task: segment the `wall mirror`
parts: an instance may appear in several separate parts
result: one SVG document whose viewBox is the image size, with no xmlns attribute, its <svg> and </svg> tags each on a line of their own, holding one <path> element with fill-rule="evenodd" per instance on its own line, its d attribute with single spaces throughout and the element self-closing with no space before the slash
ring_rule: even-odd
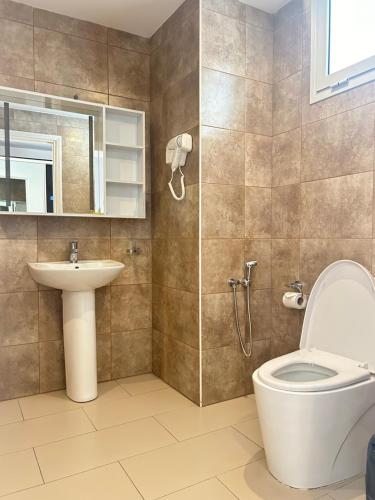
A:
<svg viewBox="0 0 375 500">
<path fill-rule="evenodd" d="M 145 137 L 143 112 L 88 103 L 81 101 L 4 88 L 0 88 L 0 213 L 17 214 L 102 216 L 136 218 L 145 218 Z"/>
</svg>

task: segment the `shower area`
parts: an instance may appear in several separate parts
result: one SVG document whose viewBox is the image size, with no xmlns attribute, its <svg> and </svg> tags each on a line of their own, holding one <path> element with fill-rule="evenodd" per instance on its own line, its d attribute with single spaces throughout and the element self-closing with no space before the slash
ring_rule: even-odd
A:
<svg viewBox="0 0 375 500">
<path fill-rule="evenodd" d="M 286 310 L 280 302 L 287 283 L 299 279 L 299 244 L 293 244 L 295 233 L 293 214 L 299 203 L 299 181 L 288 178 L 288 172 L 272 168 L 273 159 L 286 170 L 292 141 L 299 132 L 299 122 L 291 122 L 289 115 L 299 106 L 300 96 L 290 97 L 288 88 L 299 78 L 302 60 L 296 59 L 296 69 L 283 51 L 297 44 L 302 55 L 302 4 L 287 6 L 274 16 L 235 0 L 187 0 L 152 38 L 151 71 L 152 216 L 153 238 L 153 372 L 198 404 L 207 405 L 253 392 L 251 374 L 266 360 L 298 348 L 302 312 Z M 174 136 L 185 132 L 193 136 L 193 149 L 184 168 L 186 195 L 182 201 L 174 201 L 169 190 L 170 169 L 165 166 L 165 145 Z M 233 288 L 227 284 L 229 278 L 249 280 L 246 287 L 243 282 L 236 287 L 237 323 L 233 300 Z M 297 39 L 292 38 L 296 30 L 289 25 L 295 22 L 298 29 Z M 239 340 L 238 330 L 243 334 L 244 350 Z M 245 268 L 245 263 L 255 261 L 258 265 Z M 176 176 L 176 187 L 178 192 L 180 179 Z M 277 133 L 277 141 L 273 141 L 273 130 Z M 251 319 L 251 347 L 249 341 Z"/>
</svg>

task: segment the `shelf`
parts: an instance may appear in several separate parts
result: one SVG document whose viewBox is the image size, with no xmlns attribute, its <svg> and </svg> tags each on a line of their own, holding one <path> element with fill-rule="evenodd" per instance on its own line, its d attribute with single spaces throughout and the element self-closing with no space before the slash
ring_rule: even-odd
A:
<svg viewBox="0 0 375 500">
<path fill-rule="evenodd" d="M 136 145 L 144 144 L 144 114 L 139 112 L 106 108 L 106 143 L 115 144 L 138 144 Z"/>
<path fill-rule="evenodd" d="M 132 185 L 136 185 L 143 186 L 143 182 L 139 181 L 130 181 L 122 180 L 106 179 L 106 183 L 117 184 Z"/>
<path fill-rule="evenodd" d="M 144 148 L 143 146 L 131 145 L 120 144 L 108 142 L 106 142 L 106 147 L 109 148 L 119 149 L 126 150 L 143 150 Z"/>
</svg>

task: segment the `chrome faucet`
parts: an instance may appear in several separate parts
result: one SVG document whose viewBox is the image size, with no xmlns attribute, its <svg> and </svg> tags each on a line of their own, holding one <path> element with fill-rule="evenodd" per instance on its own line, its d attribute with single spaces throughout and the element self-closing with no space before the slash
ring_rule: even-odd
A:
<svg viewBox="0 0 375 500">
<path fill-rule="evenodd" d="M 71 240 L 70 257 L 70 262 L 73 263 L 77 263 L 78 261 L 78 241 L 74 240 L 72 242 Z"/>
</svg>

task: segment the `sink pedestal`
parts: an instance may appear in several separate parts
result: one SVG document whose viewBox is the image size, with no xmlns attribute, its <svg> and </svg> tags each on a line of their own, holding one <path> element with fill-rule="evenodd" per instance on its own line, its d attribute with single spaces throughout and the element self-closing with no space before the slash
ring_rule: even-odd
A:
<svg viewBox="0 0 375 500">
<path fill-rule="evenodd" d="M 96 352 L 95 296 L 95 290 L 88 291 L 63 291 L 62 295 L 63 305 L 63 327 L 65 359 L 66 389 L 68 397 L 74 401 L 79 402 L 86 402 L 97 398 L 97 375 Z"/>
</svg>

